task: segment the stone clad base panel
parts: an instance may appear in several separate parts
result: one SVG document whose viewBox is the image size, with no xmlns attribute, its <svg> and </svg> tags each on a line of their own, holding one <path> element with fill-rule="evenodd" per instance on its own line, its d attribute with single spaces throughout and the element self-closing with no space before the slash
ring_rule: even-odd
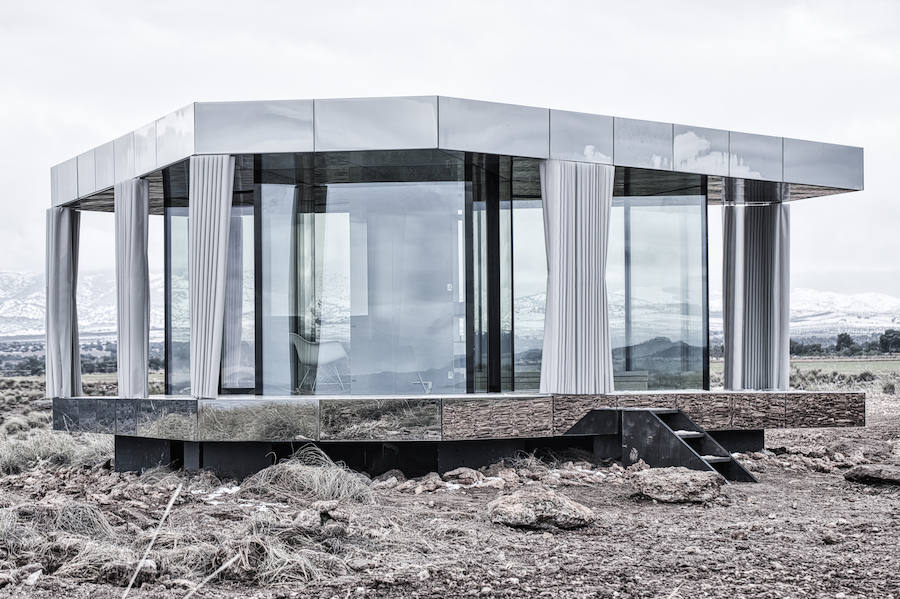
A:
<svg viewBox="0 0 900 599">
<path fill-rule="evenodd" d="M 53 399 L 53 429 L 197 442 L 302 441 L 447 441 L 542 438 L 564 435 L 591 410 L 602 408 L 677 408 L 708 430 L 755 430 L 781 428 L 865 426 L 865 394 L 856 392 L 684 392 L 642 392 L 599 395 L 473 394 L 469 395 L 353 398 L 303 396 L 288 398 L 253 397 L 200 399 L 158 397 L 140 400 L 100 397 Z"/>
</svg>

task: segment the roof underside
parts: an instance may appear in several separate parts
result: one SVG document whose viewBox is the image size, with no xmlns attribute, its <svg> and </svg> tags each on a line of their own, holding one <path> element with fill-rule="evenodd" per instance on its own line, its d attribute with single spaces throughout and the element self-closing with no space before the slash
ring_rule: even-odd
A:
<svg viewBox="0 0 900 599">
<path fill-rule="evenodd" d="M 789 198 L 798 199 L 863 189 L 863 148 L 667 123 L 436 96 L 411 97 L 194 103 L 51 168 L 51 205 L 59 205 L 101 194 L 121 180 L 155 174 L 162 168 L 196 154 L 236 154 L 417 149 L 440 149 L 601 163 L 663 171 L 711 175 L 709 193 L 711 202 L 721 198 L 722 182 L 727 178 L 791 184 Z"/>
</svg>

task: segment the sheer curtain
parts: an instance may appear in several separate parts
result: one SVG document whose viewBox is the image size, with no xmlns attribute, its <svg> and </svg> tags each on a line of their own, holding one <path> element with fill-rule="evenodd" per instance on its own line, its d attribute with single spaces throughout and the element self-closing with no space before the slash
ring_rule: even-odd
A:
<svg viewBox="0 0 900 599">
<path fill-rule="evenodd" d="M 741 205 L 726 203 L 723 209 L 724 260 L 723 265 L 723 307 L 725 342 L 725 388 L 734 390 L 751 389 L 789 390 L 789 265 L 789 204 L 778 203 Z"/>
<path fill-rule="evenodd" d="M 605 279 L 610 216 L 615 172 L 614 166 L 549 160 L 540 167 L 548 272 L 547 293 L 540 391 L 544 393 L 603 394 L 613 391 L 613 372 L 607 308 L 607 292 Z"/>
<path fill-rule="evenodd" d="M 225 306 L 226 269 L 234 170 L 234 158 L 227 155 L 203 155 L 190 157 L 189 216 L 189 287 L 191 344 L 190 349 L 191 396 L 210 398 L 217 397 L 219 379 Z"/>
<path fill-rule="evenodd" d="M 149 183 L 138 178 L 117 183 L 114 189 L 115 217 L 117 316 L 117 333 L 118 337 L 117 356 L 118 396 L 124 398 L 144 398 L 148 396 L 149 306 L 148 235 L 149 203 Z"/>
<path fill-rule="evenodd" d="M 46 337 L 46 394 L 47 398 L 60 397 L 74 397 L 82 394 L 78 325 L 77 321 L 76 288 L 78 269 L 79 233 L 80 218 L 78 212 L 70 208 L 56 207 L 47 210 L 46 233 L 46 310 L 45 315 Z"/>
</svg>

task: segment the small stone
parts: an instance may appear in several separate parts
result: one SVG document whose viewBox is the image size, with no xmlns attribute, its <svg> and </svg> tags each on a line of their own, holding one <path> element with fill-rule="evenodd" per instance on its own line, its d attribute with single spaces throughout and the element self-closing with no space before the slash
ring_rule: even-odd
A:
<svg viewBox="0 0 900 599">
<path fill-rule="evenodd" d="M 417 573 L 417 577 L 420 581 L 424 581 L 429 579 L 430 578 L 430 574 L 428 570 L 427 569 L 423 569 Z"/>
<path fill-rule="evenodd" d="M 42 575 L 42 570 L 39 569 L 30 573 L 24 581 L 24 585 L 29 586 L 34 586 Z"/>
<path fill-rule="evenodd" d="M 467 467 L 460 467 L 445 473 L 443 476 L 443 480 L 449 482 L 453 482 L 464 485 L 473 485 L 482 481 L 486 477 L 481 472 Z"/>
<path fill-rule="evenodd" d="M 397 483 L 404 482 L 406 481 L 406 478 L 402 471 L 395 469 L 391 469 L 373 478 L 373 483 L 377 483 L 386 481 L 392 478 L 396 480 Z"/>
</svg>

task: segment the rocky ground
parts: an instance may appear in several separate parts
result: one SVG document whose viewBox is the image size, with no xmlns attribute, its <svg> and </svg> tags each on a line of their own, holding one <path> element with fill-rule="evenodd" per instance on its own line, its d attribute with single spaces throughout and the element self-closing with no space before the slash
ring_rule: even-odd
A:
<svg viewBox="0 0 900 599">
<path fill-rule="evenodd" d="M 108 440 L 86 436 L 76 439 L 45 432 L 46 418 L 25 402 L 0 425 L 7 438 L 0 443 L 0 595 L 39 597 L 121 597 L 133 573 L 139 571 L 132 597 L 185 597 L 197 588 L 196 597 L 682 597 L 900 597 L 900 486 L 848 482 L 843 475 L 860 465 L 900 466 L 900 401 L 877 381 L 867 381 L 869 422 L 866 428 L 776 431 L 767 434 L 767 451 L 741 456 L 742 462 L 760 478 L 760 484 L 727 484 L 696 473 L 592 463 L 584 455 L 526 456 L 479 471 L 464 470 L 407 481 L 397 472 L 370 479 L 338 467 L 311 450 L 241 483 L 218 480 L 208 474 L 188 476 L 159 470 L 139 476 L 110 471 Z M 157 534 L 157 526 L 174 494 L 174 505 Z M 141 557 L 153 539 L 146 561 Z"/>
</svg>

